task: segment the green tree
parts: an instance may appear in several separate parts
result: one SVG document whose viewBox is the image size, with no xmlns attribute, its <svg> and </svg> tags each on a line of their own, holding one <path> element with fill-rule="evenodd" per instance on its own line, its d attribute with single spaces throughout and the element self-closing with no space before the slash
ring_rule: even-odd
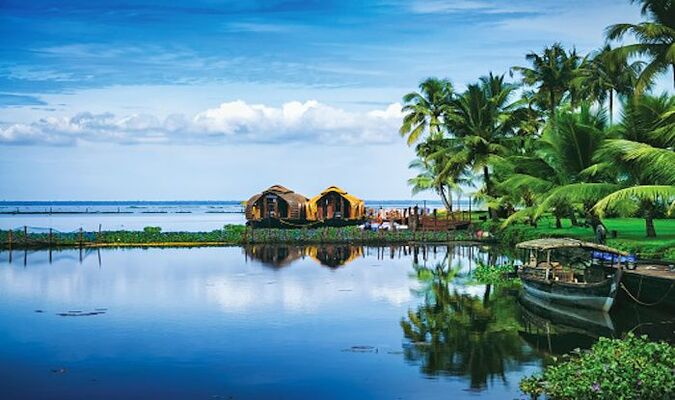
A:
<svg viewBox="0 0 675 400">
<path fill-rule="evenodd" d="M 668 207 L 675 197 L 675 152 L 673 152 L 673 132 L 675 125 L 673 118 L 675 111 L 675 97 L 665 94 L 660 96 L 645 95 L 626 101 L 623 106 L 623 118 L 617 129 L 620 138 L 606 140 L 594 156 L 598 164 L 596 169 L 613 171 L 621 188 L 599 200 L 593 209 L 602 214 L 608 208 L 616 207 L 620 202 L 628 200 L 638 203 L 645 220 L 646 236 L 655 237 L 656 233 L 653 221 L 656 216 L 658 205 Z"/>
<path fill-rule="evenodd" d="M 636 24 L 622 23 L 609 26 L 606 31 L 607 40 L 619 40 L 624 39 L 626 35 L 632 35 L 638 43 L 624 45 L 614 50 L 625 59 L 632 57 L 645 57 L 648 65 L 642 70 L 635 88 L 638 95 L 644 92 L 658 74 L 665 73 L 668 69 L 672 68 L 674 88 L 675 86 L 675 3 L 671 0 L 631 0 L 632 3 L 638 3 L 642 5 L 641 12 L 643 16 L 647 17 L 647 21 Z"/>
<path fill-rule="evenodd" d="M 399 131 L 402 136 L 407 136 L 407 142 L 409 146 L 423 138 L 426 132 L 434 139 L 441 137 L 443 133 L 443 125 L 444 119 L 450 111 L 449 105 L 453 95 L 453 89 L 452 85 L 448 80 L 435 78 L 428 78 L 419 85 L 419 92 L 413 92 L 406 94 L 403 98 L 403 105 L 402 110 L 404 114 L 403 121 Z"/>
<path fill-rule="evenodd" d="M 633 94 L 634 89 L 643 64 L 639 60 L 632 63 L 612 50 L 610 46 L 606 46 L 586 60 L 579 69 L 581 75 L 577 78 L 576 83 L 580 88 L 586 98 L 596 100 L 601 106 L 608 102 L 609 117 L 611 126 L 614 112 L 614 98 L 617 94 L 620 98 L 624 99 Z"/>
<path fill-rule="evenodd" d="M 541 55 L 533 52 L 526 55 L 526 60 L 531 63 L 531 67 L 514 66 L 512 70 L 520 73 L 524 84 L 535 88 L 538 100 L 551 115 L 555 115 L 556 109 L 566 95 L 574 97 L 574 91 L 573 80 L 577 78 L 582 60 L 574 50 L 568 53 L 560 43 L 556 43 L 544 49 Z"/>
<path fill-rule="evenodd" d="M 510 102 L 517 85 L 504 82 L 504 75 L 498 76 L 490 74 L 481 78 L 479 82 L 469 85 L 466 91 L 459 96 L 452 102 L 453 110 L 446 123 L 449 131 L 454 140 L 449 141 L 445 149 L 451 156 L 448 162 L 449 168 L 462 168 L 471 170 L 482 174 L 485 196 L 489 199 L 495 196 L 493 185 L 490 174 L 491 164 L 495 158 L 499 158 L 508 154 L 515 131 L 519 124 L 517 111 L 521 105 L 520 101 Z M 498 214 L 490 207 L 488 212 L 492 218 L 496 218 Z"/>
</svg>

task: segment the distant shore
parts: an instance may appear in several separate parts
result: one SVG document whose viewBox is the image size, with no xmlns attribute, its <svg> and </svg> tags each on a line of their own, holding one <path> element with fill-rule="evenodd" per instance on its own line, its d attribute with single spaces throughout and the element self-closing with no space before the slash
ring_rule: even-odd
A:
<svg viewBox="0 0 675 400">
<path fill-rule="evenodd" d="M 521 241 L 537 238 L 550 237 L 572 237 L 584 240 L 593 241 L 593 232 L 589 229 L 578 227 L 569 227 L 561 229 L 554 229 L 543 227 L 535 228 L 525 225 L 513 225 L 503 229 L 496 229 L 487 222 L 477 223 L 468 230 L 434 232 L 430 231 L 413 232 L 408 230 L 390 231 L 363 231 L 356 227 L 305 229 L 252 229 L 242 225 L 227 225 L 221 229 L 205 232 L 162 232 L 159 228 L 151 227 L 137 231 L 124 230 L 110 231 L 85 231 L 65 232 L 49 231 L 33 232 L 18 230 L 0 230 L 0 249 L 38 249 L 61 248 L 150 247 L 191 247 L 224 246 L 258 244 L 281 245 L 315 245 L 319 244 L 374 245 L 431 244 L 455 242 L 476 242 L 494 245 L 512 246 Z M 669 232 L 656 240 L 632 237 L 621 231 L 617 238 L 608 239 L 607 244 L 639 256 L 644 259 L 675 261 L 675 241 Z M 607 221 L 610 228 L 619 223 L 626 224 L 625 220 Z M 664 220 L 663 226 L 672 226 L 673 220 Z"/>
</svg>

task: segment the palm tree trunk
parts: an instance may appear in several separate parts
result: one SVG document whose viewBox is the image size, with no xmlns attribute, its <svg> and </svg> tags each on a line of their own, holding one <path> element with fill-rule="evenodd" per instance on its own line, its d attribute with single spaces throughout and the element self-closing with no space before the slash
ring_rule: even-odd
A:
<svg viewBox="0 0 675 400">
<path fill-rule="evenodd" d="M 451 213 L 453 210 L 452 204 L 452 200 L 450 192 L 446 193 L 444 185 L 440 184 L 437 186 L 437 190 L 447 212 Z"/>
<path fill-rule="evenodd" d="M 489 170 L 487 165 L 486 165 L 484 166 L 483 167 L 483 174 L 486 192 L 486 193 L 488 197 L 492 196 L 492 188 L 490 180 Z M 488 216 L 493 219 L 496 218 L 496 214 L 492 208 L 488 206 Z"/>
<path fill-rule="evenodd" d="M 613 125 L 613 94 L 614 94 L 612 89 L 610 89 L 609 92 L 609 116 L 610 126 Z"/>
<path fill-rule="evenodd" d="M 576 214 L 574 210 L 571 211 L 569 218 L 570 216 L 571 224 L 574 226 L 578 226 L 579 224 L 577 219 Z"/>
<path fill-rule="evenodd" d="M 556 109 L 555 100 L 555 95 L 552 89 L 549 92 L 549 97 L 551 109 L 551 113 L 553 118 L 554 118 L 553 122 L 555 125 L 555 113 Z"/>
<path fill-rule="evenodd" d="M 645 205 L 645 209 L 646 215 L 645 213 L 646 237 L 656 237 L 656 233 L 654 225 L 654 206 L 650 201 Z"/>
</svg>

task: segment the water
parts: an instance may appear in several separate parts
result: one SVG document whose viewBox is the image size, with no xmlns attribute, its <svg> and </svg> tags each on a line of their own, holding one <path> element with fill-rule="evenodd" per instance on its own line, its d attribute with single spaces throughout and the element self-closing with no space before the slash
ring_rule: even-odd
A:
<svg viewBox="0 0 675 400">
<path fill-rule="evenodd" d="M 0 202 L 0 229 L 23 229 L 24 225 L 31 231 L 43 231 L 49 228 L 64 232 L 76 231 L 82 228 L 88 231 L 107 230 L 141 230 L 147 226 L 159 226 L 164 231 L 209 231 L 220 229 L 227 224 L 245 224 L 242 201 L 103 201 L 11 202 Z M 443 207 L 440 201 L 410 200 L 368 200 L 365 205 L 369 208 L 403 208 L 412 207 L 416 205 L 430 209 Z M 468 210 L 467 198 L 455 205 Z M 18 211 L 23 214 L 11 214 Z"/>
<path fill-rule="evenodd" d="M 628 306 L 587 326 L 557 311 L 550 313 L 520 303 L 518 289 L 508 285 L 489 286 L 469 284 L 478 259 L 493 262 L 503 259 L 500 253 L 484 247 L 394 247 L 378 248 L 339 246 L 307 247 L 258 246 L 180 249 L 121 249 L 0 252 L 0 379 L 3 399 L 26 398 L 193 398 L 216 399 L 283 398 L 481 398 L 504 399 L 519 397 L 518 382 L 523 375 L 539 371 L 552 355 L 579 346 L 590 346 L 598 335 L 620 335 L 629 330 L 669 338 L 673 330 L 666 316 Z"/>
</svg>

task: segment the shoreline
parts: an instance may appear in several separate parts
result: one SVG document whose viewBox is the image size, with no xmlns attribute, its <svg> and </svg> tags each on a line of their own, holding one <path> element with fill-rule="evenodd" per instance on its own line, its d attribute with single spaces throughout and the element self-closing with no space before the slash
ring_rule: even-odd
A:
<svg viewBox="0 0 675 400">
<path fill-rule="evenodd" d="M 591 232 L 578 233 L 566 230 L 554 231 L 540 231 L 524 225 L 509 226 L 503 230 L 477 223 L 466 230 L 440 231 L 362 231 L 356 227 L 305 229 L 254 229 L 241 225 L 227 225 L 222 229 L 205 232 L 163 232 L 154 230 L 150 227 L 140 231 L 120 231 L 40 232 L 0 230 L 0 250 L 35 250 L 57 248 L 168 247 L 212 247 L 246 245 L 319 245 L 323 244 L 342 245 L 399 245 L 461 243 L 485 244 L 503 246 L 512 246 L 521 241 L 540 238 L 570 237 L 582 240 L 594 241 Z M 675 261 L 674 253 L 675 241 L 665 238 L 657 242 L 646 239 L 631 239 L 621 237 L 607 240 L 607 245 L 635 254 L 641 259 L 671 262 Z M 488 237 L 477 238 L 475 234 L 479 229 L 491 233 Z"/>
</svg>

